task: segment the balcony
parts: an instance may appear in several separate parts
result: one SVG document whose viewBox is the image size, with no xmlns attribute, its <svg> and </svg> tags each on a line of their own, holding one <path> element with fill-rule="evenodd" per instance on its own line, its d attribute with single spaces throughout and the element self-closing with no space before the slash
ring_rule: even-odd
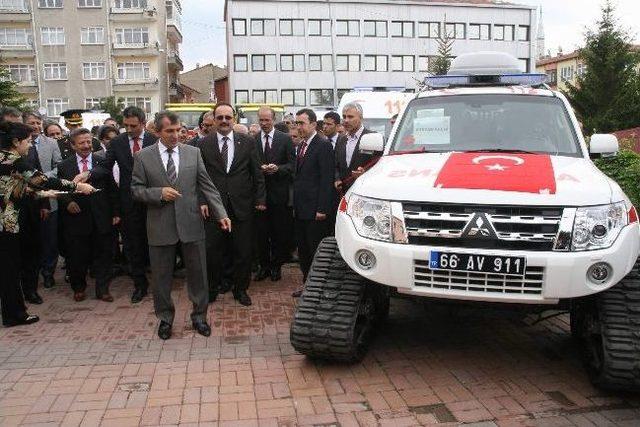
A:
<svg viewBox="0 0 640 427">
<path fill-rule="evenodd" d="M 167 36 L 172 39 L 176 43 L 182 43 L 182 36 L 181 15 L 175 15 L 167 16 Z"/>
<path fill-rule="evenodd" d="M 17 82 L 17 84 L 16 88 L 19 93 L 24 94 L 37 94 L 38 92 L 38 84 L 36 80 L 32 80 L 34 81 L 23 81 Z"/>
<path fill-rule="evenodd" d="M 185 68 L 182 61 L 177 51 L 171 51 L 168 53 L 167 60 L 168 66 L 171 67 L 175 68 L 181 71 Z"/>
<path fill-rule="evenodd" d="M 125 91 L 129 92 L 134 91 L 144 91 L 157 90 L 159 85 L 159 79 L 156 77 L 149 77 L 151 78 L 129 79 L 120 79 L 118 78 L 114 79 L 114 91 Z"/>
<path fill-rule="evenodd" d="M 148 56 L 156 56 L 159 54 L 158 49 L 158 42 L 151 42 L 147 43 L 113 43 L 112 46 L 114 56 L 124 57 L 129 56 L 133 57 Z"/>
<path fill-rule="evenodd" d="M 30 22 L 31 16 L 29 4 L 28 0 L 0 0 L 0 22 L 4 23 L 21 22 Z"/>
<path fill-rule="evenodd" d="M 141 1 L 137 3 L 138 7 L 118 7 L 118 2 L 114 2 L 110 10 L 110 19 L 115 21 L 124 22 L 149 21 L 156 20 L 158 15 L 156 6 L 154 1 Z"/>
<path fill-rule="evenodd" d="M 35 56 L 35 51 L 32 44 L 28 44 L 26 45 L 4 46 L 0 46 L 0 57 L 6 59 L 13 58 L 11 59 L 34 58 Z"/>
</svg>

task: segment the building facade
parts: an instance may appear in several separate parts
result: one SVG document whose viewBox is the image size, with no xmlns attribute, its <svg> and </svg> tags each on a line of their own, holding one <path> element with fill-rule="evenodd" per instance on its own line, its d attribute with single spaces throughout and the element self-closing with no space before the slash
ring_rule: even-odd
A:
<svg viewBox="0 0 640 427">
<path fill-rule="evenodd" d="M 575 86 L 578 77 L 582 75 L 586 72 L 586 67 L 579 55 L 578 50 L 567 54 L 560 53 L 552 57 L 545 57 L 539 60 L 536 65 L 536 71 L 547 74 L 547 83 L 552 89 L 567 90 L 567 82 Z"/>
<path fill-rule="evenodd" d="M 519 59 L 523 70 L 531 70 L 535 65 L 537 18 L 536 7 L 486 0 L 453 1 L 401 0 L 278 0 L 226 0 L 225 11 L 230 96 L 233 102 L 281 102 L 291 107 L 310 106 L 336 106 L 342 93 L 357 87 L 381 87 L 414 90 L 417 82 L 423 79 L 438 48 L 437 37 L 445 32 L 453 40 L 453 55 L 484 50 L 508 52 Z"/>
<path fill-rule="evenodd" d="M 11 73 L 11 79 L 17 82 L 20 90 L 34 107 L 45 107 L 49 116 L 54 117 L 68 108 L 97 108 L 102 98 L 114 95 L 126 105 L 137 105 L 149 113 L 159 111 L 172 96 L 177 96 L 179 73 L 183 68 L 179 53 L 179 46 L 182 40 L 181 25 L 181 6 L 178 0 L 0 0 L 0 56 L 2 63 Z"/>
<path fill-rule="evenodd" d="M 197 64 L 195 69 L 181 73 L 180 78 L 181 82 L 196 90 L 199 93 L 195 95 L 194 102 L 201 103 L 215 102 L 223 100 L 216 91 L 216 82 L 226 77 L 227 73 L 226 67 L 220 67 L 210 63 L 203 65 Z"/>
</svg>

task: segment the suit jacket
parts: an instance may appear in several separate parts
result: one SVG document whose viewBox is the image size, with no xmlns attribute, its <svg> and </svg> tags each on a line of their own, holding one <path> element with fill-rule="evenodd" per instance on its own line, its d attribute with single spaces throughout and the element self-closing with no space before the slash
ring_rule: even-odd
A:
<svg viewBox="0 0 640 427">
<path fill-rule="evenodd" d="M 118 189 L 121 208 L 124 210 L 131 208 L 133 204 L 133 200 L 131 194 L 131 182 L 134 160 L 129 143 L 129 137 L 127 132 L 119 135 L 111 141 L 106 153 L 106 159 L 105 166 L 110 172 L 117 161 L 119 168 L 119 185 Z M 156 138 L 147 132 L 145 132 L 142 142 L 142 148 L 150 146 L 156 143 Z"/>
<path fill-rule="evenodd" d="M 196 135 L 196 136 L 192 138 L 185 142 L 186 145 L 195 146 L 196 146 L 198 141 L 201 139 L 200 135 Z"/>
<path fill-rule="evenodd" d="M 278 165 L 278 171 L 274 174 L 269 175 L 264 174 L 265 181 L 267 206 L 272 205 L 278 205 L 287 206 L 289 199 L 289 186 L 292 181 L 295 168 L 295 158 L 292 139 L 289 135 L 275 129 L 272 142 L 270 141 L 270 149 L 266 155 L 263 148 L 262 132 L 260 132 L 256 138 L 256 148 L 260 164 L 268 164 L 272 163 Z"/>
<path fill-rule="evenodd" d="M 97 166 L 105 164 L 105 157 L 95 152 L 92 156 L 92 169 L 88 183 L 101 190 L 88 196 L 76 194 L 65 195 L 60 197 L 60 218 L 65 235 L 72 236 L 88 235 L 95 231 L 101 234 L 109 234 L 113 229 L 112 218 L 119 215 L 118 199 L 112 175 L 106 173 L 106 168 Z M 62 161 L 58 166 L 58 178 L 72 180 L 80 172 L 75 154 Z M 68 213 L 67 206 L 73 201 L 79 205 L 81 212 L 77 214 Z"/>
<path fill-rule="evenodd" d="M 357 168 L 365 165 L 374 157 L 373 154 L 367 154 L 359 152 L 359 146 L 362 135 L 374 132 L 365 128 L 364 129 L 357 143 L 352 156 L 350 164 L 347 164 L 347 136 L 342 136 L 337 139 L 335 150 L 336 165 L 335 180 L 343 180 L 351 175 L 352 171 L 356 170 Z M 343 191 L 346 192 L 347 188 L 343 187 Z"/>
<path fill-rule="evenodd" d="M 306 147 L 305 155 L 302 160 L 298 161 L 294 181 L 293 199 L 294 203 L 294 214 L 297 219 L 308 220 L 314 220 L 317 212 L 327 214 L 332 213 L 333 199 L 334 168 L 335 170 L 334 156 L 331 143 L 325 138 L 317 134 Z M 296 156 L 299 156 L 300 144 L 296 151 Z"/>
<path fill-rule="evenodd" d="M 59 148 L 61 154 L 61 158 L 65 159 L 69 157 L 75 157 L 75 152 L 72 147 L 70 141 L 69 136 L 65 136 L 56 142 Z M 93 137 L 92 140 L 92 151 L 97 152 L 101 150 L 100 142 L 97 138 Z"/>
<path fill-rule="evenodd" d="M 265 188 L 265 181 L 255 147 L 255 142 L 250 136 L 234 133 L 234 157 L 228 173 L 221 156 L 216 132 L 196 142 L 196 146 L 200 149 L 208 174 L 220 193 L 224 205 L 227 211 L 232 212 L 235 217 L 240 220 L 247 220 L 253 217 L 256 205 L 266 203 Z"/>
<path fill-rule="evenodd" d="M 220 198 L 220 194 L 208 175 L 199 150 L 194 147 L 182 144 L 178 147 L 179 159 L 177 181 L 174 187 L 180 192 L 181 196 L 173 202 L 165 202 L 161 200 L 162 188 L 172 186 L 161 158 L 158 142 L 138 152 L 135 158 L 132 177 L 131 190 L 134 199 L 147 205 L 147 234 L 149 245 L 162 246 L 175 244 L 179 241 L 186 243 L 198 241 L 205 238 L 204 225 L 199 206 L 201 205 L 200 198 L 211 208 L 212 216 L 217 219 L 226 218 L 227 214 Z"/>
<path fill-rule="evenodd" d="M 57 174 L 57 167 L 62 159 L 60 151 L 56 140 L 41 134 L 38 139 L 38 142 L 36 150 L 38 155 L 38 159 L 43 172 L 49 177 L 55 177 Z M 40 207 L 50 209 L 52 212 L 58 210 L 58 201 L 54 199 L 39 202 Z"/>
</svg>

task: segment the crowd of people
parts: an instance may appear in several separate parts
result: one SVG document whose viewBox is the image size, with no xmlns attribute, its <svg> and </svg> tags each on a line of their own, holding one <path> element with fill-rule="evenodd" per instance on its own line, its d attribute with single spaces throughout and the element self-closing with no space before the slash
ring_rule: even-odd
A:
<svg viewBox="0 0 640 427">
<path fill-rule="evenodd" d="M 364 128 L 362 108 L 358 103 L 346 104 L 341 115 L 331 110 L 320 121 L 312 109 L 303 109 L 275 124 L 275 111 L 265 106 L 258 111 L 258 123 L 248 126 L 235 123 L 235 111 L 229 103 L 218 103 L 212 110 L 202 114 L 196 130 L 188 130 L 173 112 L 163 111 L 148 121 L 144 111 L 132 105 L 123 111 L 121 124 L 109 117 L 103 125 L 90 130 L 82 128 L 82 110 L 64 112 L 66 131 L 56 122 L 43 121 L 38 113 L 5 108 L 0 113 L 0 268 L 5 278 L 0 294 L 3 326 L 12 326 L 37 322 L 38 316 L 28 314 L 25 303 L 42 304 L 39 284 L 48 289 L 58 285 L 53 277 L 60 259 L 75 302 L 87 298 L 88 277 L 95 278 L 95 298 L 112 303 L 109 284 L 115 274 L 126 273 L 132 280 L 131 303 L 138 303 L 146 297 L 151 283 L 155 312 L 160 321 L 158 336 L 169 339 L 175 311 L 170 295 L 173 276 L 183 267 L 193 308 L 191 317 L 195 331 L 207 337 L 211 331 L 206 318 L 207 306 L 221 294 L 230 291 L 239 304 L 249 307 L 252 303 L 248 290 L 252 281 L 281 280 L 283 264 L 298 258 L 305 283 L 319 241 L 333 233 L 339 199 L 372 162 L 372 155 L 359 152 L 360 137 L 370 131 Z M 302 285 L 292 296 L 301 295 Z"/>
</svg>

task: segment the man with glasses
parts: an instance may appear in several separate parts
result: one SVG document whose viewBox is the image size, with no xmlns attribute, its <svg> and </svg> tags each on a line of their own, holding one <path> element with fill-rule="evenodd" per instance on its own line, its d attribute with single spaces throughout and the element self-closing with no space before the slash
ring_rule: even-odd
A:
<svg viewBox="0 0 640 427">
<path fill-rule="evenodd" d="M 215 131 L 215 127 L 214 116 L 213 111 L 206 111 L 201 114 L 199 118 L 198 125 L 198 131 L 197 135 L 188 141 L 187 140 L 187 145 L 195 146 L 198 141 L 205 138 L 206 136 Z"/>
<path fill-rule="evenodd" d="M 208 221 L 205 226 L 207 253 L 207 268 L 209 276 L 209 300 L 213 303 L 219 294 L 229 290 L 222 288 L 223 260 L 225 253 L 231 253 L 233 262 L 233 279 L 232 288 L 234 298 L 242 305 L 248 306 L 253 303 L 247 292 L 251 277 L 253 239 L 252 226 L 253 217 L 256 210 L 261 211 L 266 209 L 265 181 L 261 169 L 254 140 L 246 135 L 239 134 L 233 131 L 235 111 L 229 103 L 218 103 L 214 109 L 214 118 L 217 131 L 198 141 L 196 145 L 201 151 L 207 172 L 221 195 L 223 204 L 234 226 L 230 233 L 219 228 L 216 222 Z"/>
<path fill-rule="evenodd" d="M 310 109 L 302 109 L 296 113 L 296 123 L 301 137 L 301 141 L 296 150 L 296 173 L 294 177 L 294 188 L 293 192 L 295 228 L 299 259 L 304 281 L 307 277 L 315 252 L 321 240 L 330 234 L 328 216 L 332 213 L 333 195 L 332 183 L 335 171 L 334 157 L 332 148 L 328 140 L 317 133 L 316 114 Z M 300 296 L 302 292 L 302 287 L 293 293 L 294 298 Z"/>
</svg>

